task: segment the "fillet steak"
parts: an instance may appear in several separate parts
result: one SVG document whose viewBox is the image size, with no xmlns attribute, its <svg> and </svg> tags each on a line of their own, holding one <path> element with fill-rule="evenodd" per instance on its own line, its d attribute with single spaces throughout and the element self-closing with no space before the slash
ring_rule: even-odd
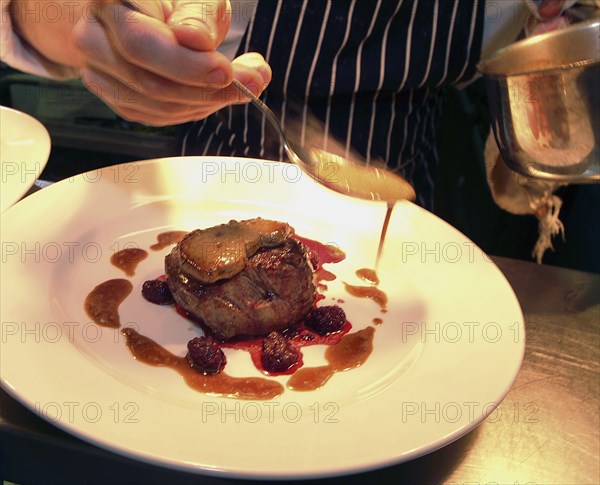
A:
<svg viewBox="0 0 600 485">
<path fill-rule="evenodd" d="M 307 256 L 307 249 L 298 241 L 290 237 L 294 230 L 289 225 L 261 219 L 255 219 L 248 221 L 231 221 L 228 225 L 216 226 L 220 245 L 216 247 L 204 231 L 195 231 L 187 235 L 165 258 L 165 271 L 167 282 L 176 303 L 192 316 L 198 318 L 219 339 L 226 340 L 240 336 L 264 336 L 275 330 L 281 330 L 302 321 L 312 309 L 316 298 L 312 267 Z M 206 268 L 207 262 L 218 262 L 218 271 L 198 271 L 198 268 Z M 208 244 L 211 248 L 211 254 L 198 250 L 190 257 L 194 251 L 181 250 L 192 247 L 199 248 Z M 231 250 L 241 239 L 243 248 L 232 256 Z M 248 227 L 258 234 L 258 238 L 248 237 Z M 222 234 L 234 234 L 233 239 L 226 241 Z M 218 257 L 218 248 L 223 248 L 223 258 Z M 270 229 L 266 235 L 256 228 Z M 222 265 L 223 261 L 234 261 L 231 265 Z M 242 238 L 236 240 L 236 235 L 244 234 Z"/>
</svg>

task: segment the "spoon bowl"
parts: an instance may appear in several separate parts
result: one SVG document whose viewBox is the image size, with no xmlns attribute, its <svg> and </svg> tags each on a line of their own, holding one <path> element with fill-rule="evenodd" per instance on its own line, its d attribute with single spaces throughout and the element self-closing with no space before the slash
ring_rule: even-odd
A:
<svg viewBox="0 0 600 485">
<path fill-rule="evenodd" d="M 323 185 L 337 192 L 354 197 L 368 200 L 392 202 L 399 200 L 415 200 L 415 192 L 411 185 L 403 178 L 384 168 L 373 165 L 365 165 L 351 161 L 339 155 L 313 147 L 308 149 L 294 147 L 296 154 L 302 158 L 304 164 L 303 168 L 309 175 Z"/>
<path fill-rule="evenodd" d="M 285 133 L 279 121 L 270 108 L 242 84 L 235 79 L 231 84 L 252 102 L 265 116 L 276 130 L 283 147 L 291 162 L 297 165 L 306 173 L 319 183 L 339 193 L 357 198 L 375 201 L 384 201 L 390 204 L 400 200 L 414 200 L 416 196 L 414 189 L 404 178 L 382 167 L 358 163 L 336 154 L 313 147 L 303 147 L 292 145 Z"/>
</svg>

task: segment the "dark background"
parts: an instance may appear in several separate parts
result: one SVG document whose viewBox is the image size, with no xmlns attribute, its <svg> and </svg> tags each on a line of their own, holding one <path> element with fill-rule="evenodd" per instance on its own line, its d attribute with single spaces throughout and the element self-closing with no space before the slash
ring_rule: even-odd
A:
<svg viewBox="0 0 600 485">
<path fill-rule="evenodd" d="M 0 66 L 0 104 L 31 114 L 45 125 L 52 137 L 52 148 L 49 160 L 41 178 L 45 180 L 55 181 L 90 170 L 123 162 L 178 155 L 176 128 L 151 128 L 122 120 L 78 82 L 59 83 L 17 72 L 5 66 Z M 443 126 L 439 146 L 442 162 L 437 183 L 436 213 L 471 239 L 488 254 L 529 260 L 537 238 L 537 220 L 532 216 L 518 216 L 510 214 L 497 207 L 492 198 L 486 181 L 483 148 L 489 132 L 489 116 L 483 83 L 477 81 L 463 90 L 449 89 L 446 94 Z M 542 263 L 600 273 L 600 226 L 597 221 L 600 210 L 600 184 L 562 187 L 557 193 L 562 199 L 561 219 L 565 226 L 566 239 L 554 238 L 554 251 L 547 251 Z"/>
</svg>

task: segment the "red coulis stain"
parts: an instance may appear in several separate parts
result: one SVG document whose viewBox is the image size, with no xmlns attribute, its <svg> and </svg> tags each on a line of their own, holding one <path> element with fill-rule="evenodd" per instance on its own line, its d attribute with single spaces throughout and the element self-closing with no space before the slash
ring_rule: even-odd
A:
<svg viewBox="0 0 600 485">
<path fill-rule="evenodd" d="M 298 362 L 288 369 L 282 372 L 271 372 L 266 370 L 262 363 L 262 345 L 263 337 L 254 337 L 250 338 L 241 336 L 227 341 L 223 341 L 212 335 L 211 330 L 198 319 L 189 314 L 178 305 L 176 306 L 178 313 L 195 324 L 201 327 L 205 335 L 210 335 L 217 341 L 222 348 L 228 348 L 246 351 L 250 354 L 252 361 L 257 369 L 267 375 L 274 376 L 292 374 L 303 365 L 302 354 L 300 349 L 305 346 L 318 345 L 337 345 L 345 334 L 347 334 L 352 328 L 351 322 L 347 321 L 340 331 L 325 335 L 321 335 L 313 331 L 303 322 L 297 325 L 294 325 L 280 332 L 298 352 L 299 356 Z"/>
<path fill-rule="evenodd" d="M 337 278 L 335 274 L 323 268 L 323 264 L 333 264 L 341 262 L 346 258 L 345 252 L 338 247 L 332 244 L 325 244 L 318 241 L 300 236 L 296 234 L 293 237 L 304 245 L 308 250 L 311 263 L 313 266 L 316 285 L 318 290 L 325 291 L 329 288 L 323 281 L 333 281 Z"/>
</svg>

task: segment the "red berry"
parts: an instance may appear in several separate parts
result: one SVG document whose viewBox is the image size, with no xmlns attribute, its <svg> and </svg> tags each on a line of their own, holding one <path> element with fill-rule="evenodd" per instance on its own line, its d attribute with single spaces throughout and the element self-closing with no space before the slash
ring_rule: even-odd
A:
<svg viewBox="0 0 600 485">
<path fill-rule="evenodd" d="M 306 325 L 320 335 L 325 335 L 341 331 L 346 322 L 346 316 L 344 310 L 338 306 L 323 306 L 313 310 L 306 321 Z"/>
<path fill-rule="evenodd" d="M 264 368 L 269 372 L 283 372 L 289 369 L 298 362 L 299 354 L 280 333 L 273 331 L 267 337 L 263 339 L 262 346 L 262 354 L 261 358 Z"/>
<path fill-rule="evenodd" d="M 166 281 L 160 280 L 149 280 L 144 282 L 142 288 L 142 296 L 149 302 L 161 305 L 169 305 L 174 303 L 173 297 Z"/>
<path fill-rule="evenodd" d="M 186 357 L 191 366 L 195 369 L 207 375 L 216 374 L 220 372 L 226 363 L 226 357 L 217 342 L 211 337 L 197 337 L 187 342 L 188 352 Z"/>
</svg>

